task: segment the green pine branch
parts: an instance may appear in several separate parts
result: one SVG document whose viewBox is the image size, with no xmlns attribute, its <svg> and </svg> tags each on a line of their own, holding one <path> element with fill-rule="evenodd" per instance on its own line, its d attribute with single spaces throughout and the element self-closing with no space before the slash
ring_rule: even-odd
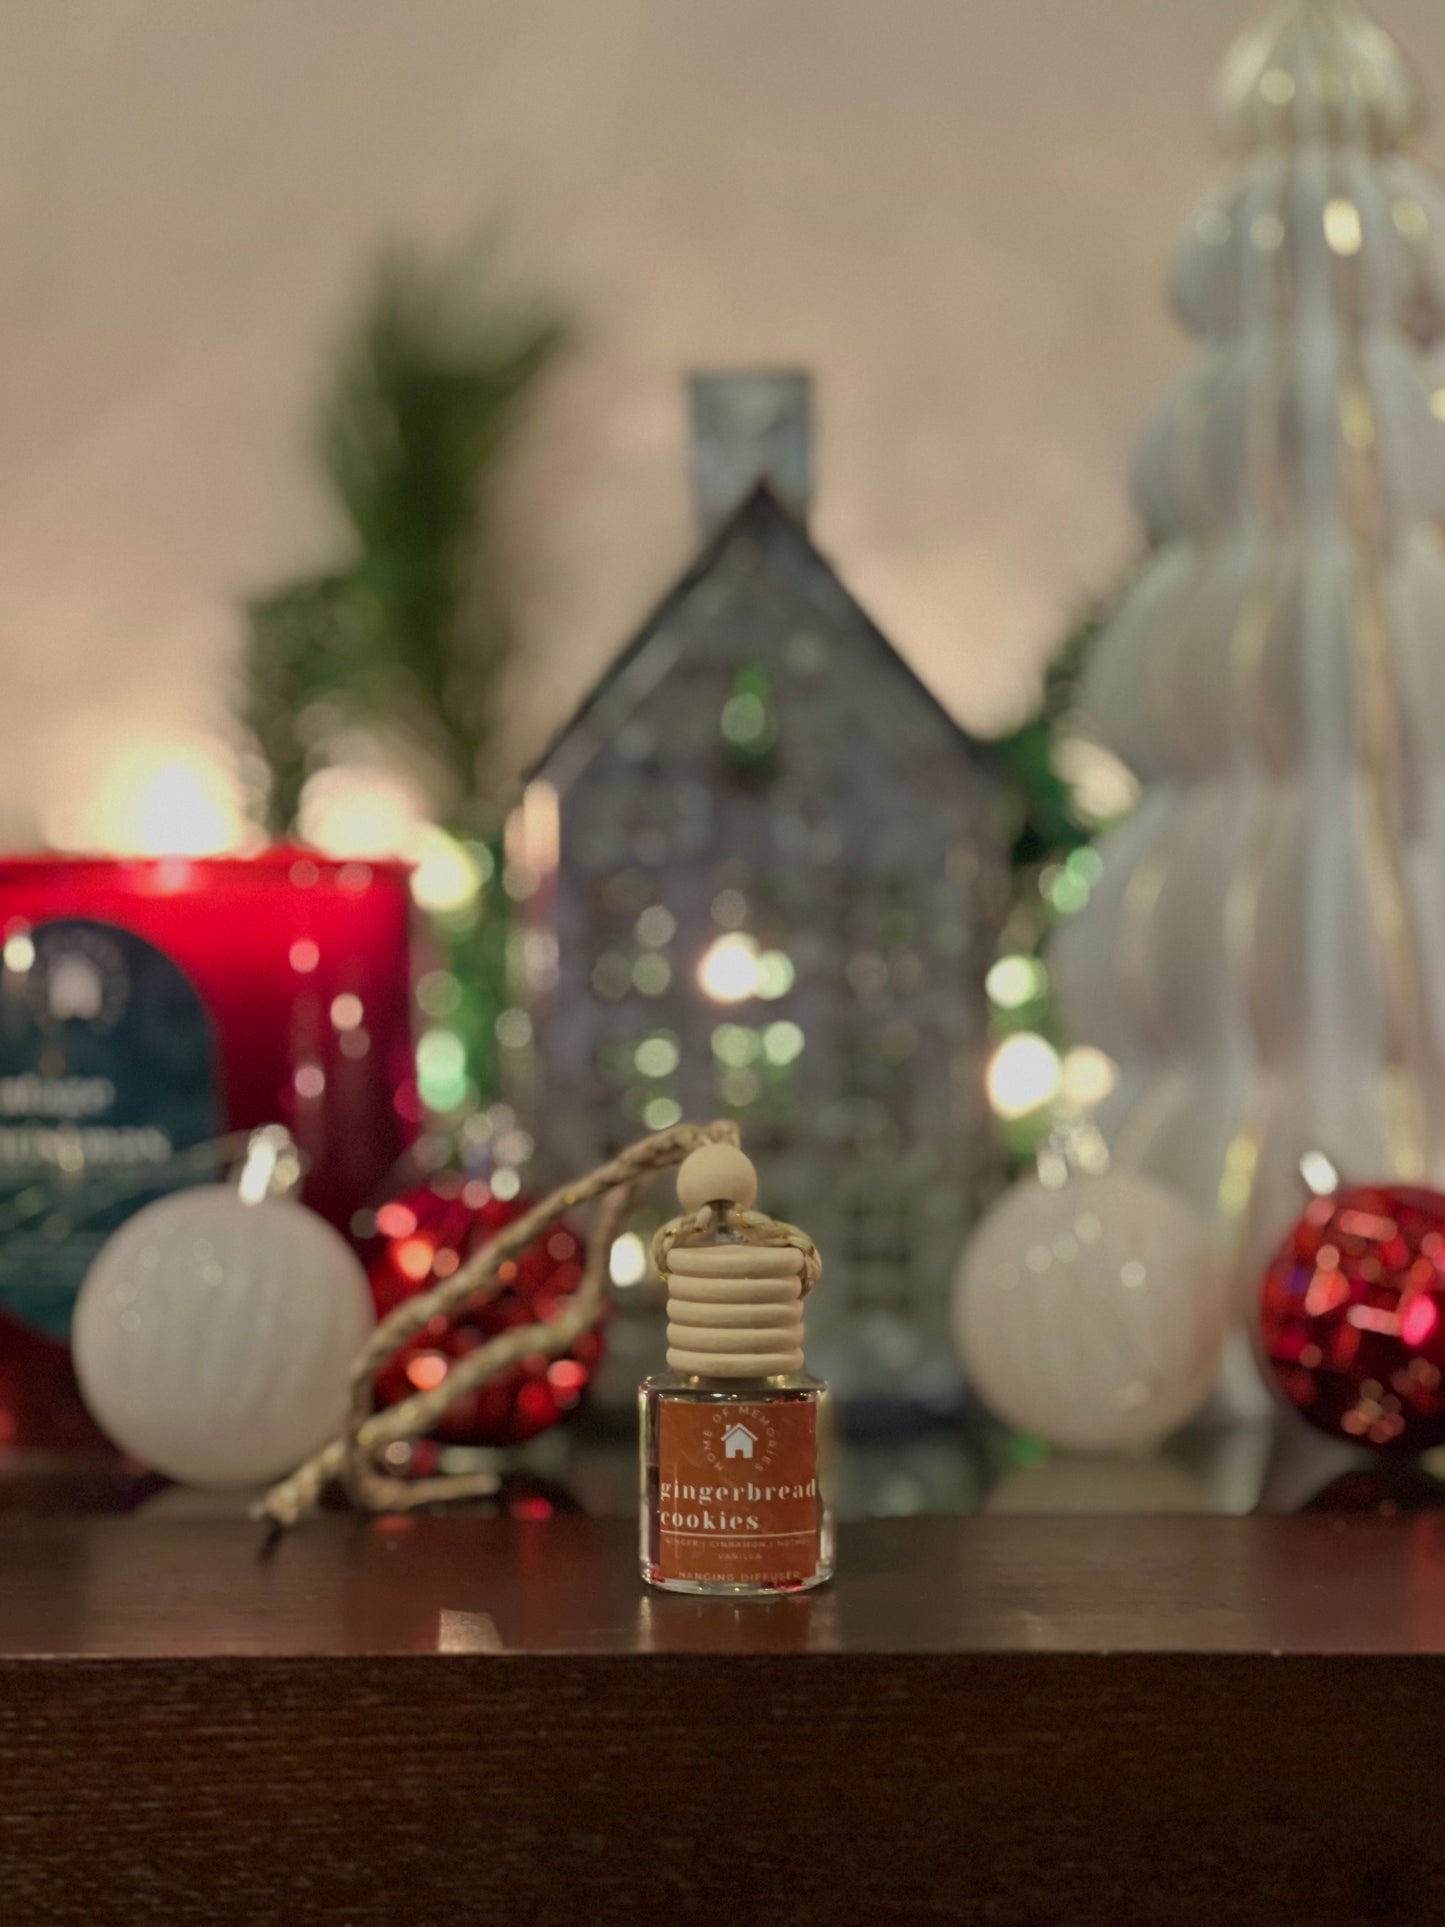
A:
<svg viewBox="0 0 1445 1927">
<path fill-rule="evenodd" d="M 301 582 L 248 605 L 249 636 L 241 683 L 239 715 L 266 767 L 269 781 L 263 805 L 266 831 L 280 840 L 294 833 L 305 781 L 314 768 L 320 730 L 340 691 L 348 686 L 351 653 L 343 640 L 347 603 L 344 578 L 330 577 Z"/>
<path fill-rule="evenodd" d="M 1040 703 L 1031 718 L 1010 735 L 987 742 L 983 750 L 1005 786 L 1011 809 L 1011 863 L 1015 871 L 1028 870 L 1092 840 L 1093 830 L 1077 818 L 1071 788 L 1055 767 L 1054 752 L 1060 733 L 1068 726 L 1076 706 L 1078 686 L 1095 642 L 1114 603 L 1092 607 L 1075 624 L 1047 668 Z"/>
<path fill-rule="evenodd" d="M 496 786 L 493 757 L 499 730 L 499 684 L 514 647 L 493 499 L 499 469 L 540 376 L 565 343 L 566 330 L 558 318 L 497 291 L 487 258 L 433 266 L 406 252 L 383 260 L 319 409 L 320 460 L 351 532 L 352 557 L 338 572 L 293 584 L 250 605 L 239 711 L 270 773 L 269 828 L 277 836 L 292 832 L 305 778 L 327 760 L 327 740 L 345 726 L 368 728 L 405 748 L 429 773 L 441 813 L 460 825 L 474 820 Z"/>
</svg>

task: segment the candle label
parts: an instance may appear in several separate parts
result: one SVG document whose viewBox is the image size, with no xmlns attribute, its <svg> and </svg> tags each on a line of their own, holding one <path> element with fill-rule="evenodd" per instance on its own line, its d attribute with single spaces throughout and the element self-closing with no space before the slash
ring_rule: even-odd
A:
<svg viewBox="0 0 1445 1927">
<path fill-rule="evenodd" d="M 176 1154 L 215 1137 L 219 1128 L 213 1037 L 205 1007 L 190 980 L 167 955 L 127 929 L 88 919 L 63 919 L 29 927 L 13 922 L 5 930 L 0 977 L 0 1310 L 51 1337 L 67 1337 L 72 1306 L 89 1264 L 108 1234 L 135 1210 L 185 1181 L 215 1177 L 214 1168 L 176 1169 Z"/>
<path fill-rule="evenodd" d="M 713 1404 L 667 1400 L 660 1413 L 659 1500 L 660 1577 L 695 1582 L 790 1584 L 812 1576 L 816 1568 L 820 1505 L 817 1478 L 816 1406 L 810 1401 Z"/>
</svg>

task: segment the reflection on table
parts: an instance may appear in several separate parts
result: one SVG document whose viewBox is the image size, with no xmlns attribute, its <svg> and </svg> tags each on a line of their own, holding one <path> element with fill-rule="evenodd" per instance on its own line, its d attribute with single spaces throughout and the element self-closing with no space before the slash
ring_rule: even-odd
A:
<svg viewBox="0 0 1445 1927">
<path fill-rule="evenodd" d="M 1190 1429 L 1153 1454 L 1088 1458 L 1059 1454 L 1039 1442 L 985 1424 L 831 1443 L 831 1472 L 836 1510 L 844 1520 L 935 1515 L 1290 1515 L 1303 1512 L 1412 1513 L 1445 1509 L 1445 1451 L 1410 1460 L 1330 1440 L 1291 1420 L 1275 1424 Z M 422 1470 L 491 1470 L 496 1476 L 496 1494 L 477 1509 L 525 1519 L 577 1511 L 595 1517 L 627 1516 L 637 1507 L 636 1445 L 623 1431 L 581 1427 L 544 1436 L 507 1454 L 428 1450 Z M 115 1460 L 0 1453 L 0 1513 L 125 1513 L 153 1519 L 243 1516 L 255 1495 L 181 1489 Z"/>
</svg>

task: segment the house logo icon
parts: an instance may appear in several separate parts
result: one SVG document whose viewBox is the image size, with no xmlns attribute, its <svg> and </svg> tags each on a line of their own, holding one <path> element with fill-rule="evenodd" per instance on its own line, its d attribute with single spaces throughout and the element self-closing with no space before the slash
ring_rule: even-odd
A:
<svg viewBox="0 0 1445 1927">
<path fill-rule="evenodd" d="M 105 987 L 101 972 L 94 961 L 80 951 L 66 951 L 56 958 L 49 968 L 47 990 L 50 1016 L 57 1021 L 77 1020 L 92 1023 L 102 1014 L 105 998 Z"/>
<path fill-rule="evenodd" d="M 735 1423 L 723 1435 L 724 1456 L 729 1460 L 736 1458 L 752 1459 L 757 1442 L 757 1436 L 743 1423 Z"/>
</svg>

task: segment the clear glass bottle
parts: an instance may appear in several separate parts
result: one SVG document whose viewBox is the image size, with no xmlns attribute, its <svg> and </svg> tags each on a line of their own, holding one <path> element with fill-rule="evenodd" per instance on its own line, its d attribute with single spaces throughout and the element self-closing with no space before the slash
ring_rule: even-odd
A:
<svg viewBox="0 0 1445 1927">
<path fill-rule="evenodd" d="M 764 1596 L 810 1589 L 830 1579 L 834 1564 L 833 1523 L 819 1469 L 819 1439 L 826 1420 L 827 1386 L 803 1372 L 742 1381 L 669 1371 L 646 1379 L 638 1391 L 641 1434 L 641 1572 L 647 1583 L 665 1590 L 703 1595 Z"/>
<path fill-rule="evenodd" d="M 677 1192 L 684 1215 L 659 1231 L 654 1245 L 668 1290 L 668 1372 L 647 1379 L 640 1388 L 641 1566 L 645 1581 L 666 1590 L 733 1597 L 799 1591 L 824 1583 L 833 1571 L 832 1526 L 819 1472 L 819 1431 L 827 1387 L 803 1372 L 803 1299 L 821 1271 L 819 1256 L 807 1234 L 753 1210 L 758 1174 L 735 1142 L 709 1132 L 677 1171 Z"/>
</svg>

